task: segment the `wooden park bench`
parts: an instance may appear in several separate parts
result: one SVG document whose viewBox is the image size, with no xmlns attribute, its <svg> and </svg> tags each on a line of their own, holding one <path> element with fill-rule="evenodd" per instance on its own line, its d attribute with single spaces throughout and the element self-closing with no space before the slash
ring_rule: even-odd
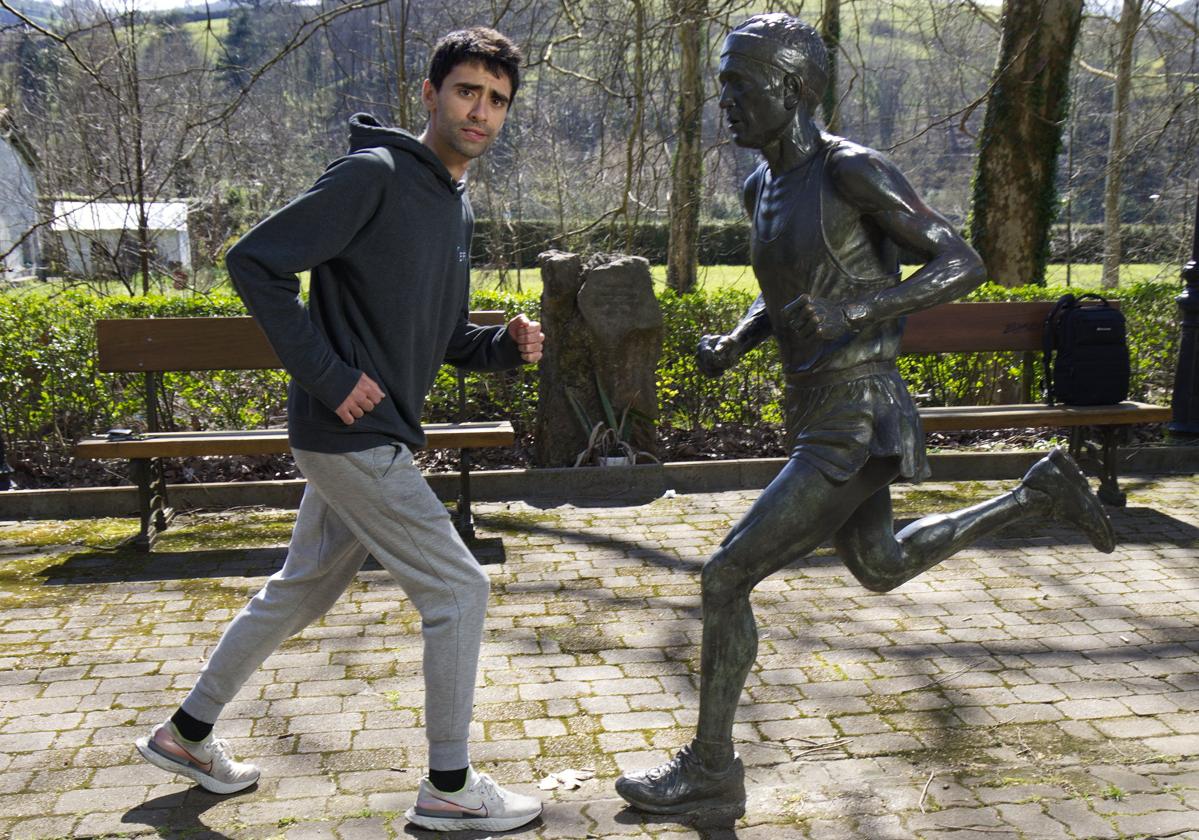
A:
<svg viewBox="0 0 1199 840">
<path fill-rule="evenodd" d="M 1069 429 L 1069 450 L 1076 459 L 1097 461 L 1100 484 L 1099 497 L 1109 505 L 1124 506 L 1125 496 L 1118 486 L 1118 445 L 1130 425 L 1170 421 L 1171 407 L 1126 400 L 1116 405 L 1085 406 L 1047 405 L 1042 403 L 972 406 L 922 407 L 919 411 L 925 432 L 1044 427 Z M 900 352 L 907 354 L 928 353 L 1004 351 L 1034 352 L 1039 365 L 1044 324 L 1054 302 L 948 303 L 908 316 Z"/>
<path fill-rule="evenodd" d="M 98 320 L 97 324 L 98 370 L 109 372 L 145 373 L 147 400 L 147 424 L 156 430 L 154 394 L 160 389 L 158 379 L 164 372 L 273 369 L 283 367 L 258 325 L 250 317 L 201 317 Z M 74 456 L 86 459 L 128 459 L 131 479 L 138 489 L 140 532 L 129 541 L 142 551 L 149 551 L 159 533 L 166 529 L 175 512 L 169 505 L 162 459 L 193 456 L 227 456 L 282 454 L 290 451 L 286 429 L 200 431 L 151 431 L 130 436 L 115 434 L 86 437 L 75 446 Z M 468 542 L 474 537 L 470 487 L 471 449 L 511 445 L 515 439 L 513 426 L 507 421 L 426 424 L 427 448 L 460 450 L 459 483 L 455 526 Z M 502 311 L 471 312 L 470 321 L 484 327 L 507 322 Z M 459 412 L 465 415 L 465 383 L 459 373 Z"/>
</svg>

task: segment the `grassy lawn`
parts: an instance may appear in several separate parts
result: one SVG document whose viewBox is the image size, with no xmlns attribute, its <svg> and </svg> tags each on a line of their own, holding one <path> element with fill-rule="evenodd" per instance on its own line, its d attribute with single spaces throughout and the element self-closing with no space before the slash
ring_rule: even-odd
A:
<svg viewBox="0 0 1199 840">
<path fill-rule="evenodd" d="M 1148 280 L 1167 282 L 1177 282 L 1181 285 L 1180 275 L 1181 267 L 1167 264 L 1126 264 L 1121 266 L 1120 273 L 1121 283 L 1131 283 Z M 1101 264 L 1075 264 L 1070 267 L 1070 286 L 1088 290 L 1099 290 L 1102 268 Z M 1047 271 L 1047 285 L 1067 285 L 1067 266 L 1063 264 L 1050 264 Z"/>
<path fill-rule="evenodd" d="M 739 265 L 699 266 L 698 281 L 700 286 L 707 289 L 720 288 L 736 288 L 754 292 L 758 289 L 751 267 Z M 1180 267 L 1163 264 L 1128 264 L 1121 267 L 1121 281 L 1130 283 L 1145 280 L 1154 280 L 1166 282 L 1182 282 L 1178 279 Z M 1100 264 L 1075 264 L 1069 267 L 1069 286 L 1086 291 L 1098 290 L 1102 268 Z M 500 272 L 493 270 L 476 269 L 473 273 L 472 285 L 476 288 L 496 288 L 500 283 Z M 523 291 L 540 293 L 541 288 L 540 272 L 536 269 L 524 269 L 519 272 L 519 285 Z M 1067 286 L 1067 265 L 1054 263 L 1047 268 L 1047 284 L 1057 286 Z M 651 275 L 656 289 L 665 287 L 666 269 L 664 265 L 651 266 Z M 507 272 L 508 289 L 517 289 L 518 272 L 511 270 Z M 917 266 L 903 266 L 905 278 L 917 270 Z"/>
<path fill-rule="evenodd" d="M 698 283 L 703 288 L 740 288 L 754 292 L 758 288 L 750 266 L 716 265 L 714 266 L 698 266 Z M 511 270 L 507 272 L 507 288 L 516 290 L 518 279 L 521 290 L 539 293 L 542 287 L 539 269 L 530 268 L 519 271 Z M 475 269 L 472 273 L 472 288 L 492 289 L 500 287 L 502 278 L 500 272 L 490 269 Z M 651 269 L 651 276 L 656 289 L 664 288 L 666 284 L 666 265 L 653 265 Z"/>
</svg>

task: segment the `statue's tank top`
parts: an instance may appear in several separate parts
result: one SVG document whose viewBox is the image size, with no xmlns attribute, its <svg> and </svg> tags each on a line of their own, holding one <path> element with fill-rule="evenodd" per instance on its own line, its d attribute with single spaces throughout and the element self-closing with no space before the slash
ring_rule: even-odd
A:
<svg viewBox="0 0 1199 840">
<path fill-rule="evenodd" d="M 754 203 L 751 225 L 751 260 L 771 320 L 786 374 L 791 380 L 810 376 L 825 379 L 873 363 L 892 363 L 897 356 L 902 330 L 902 319 L 886 320 L 832 342 L 814 338 L 802 340 L 789 328 L 782 308 L 802 294 L 844 303 L 863 299 L 900 281 L 897 246 L 869 219 L 864 217 L 837 193 L 828 171 L 838 149 L 850 144 L 838 138 L 824 137 L 825 148 L 799 166 L 773 179 L 765 162 L 754 172 L 748 184 Z M 786 197 L 775 214 L 763 213 L 763 195 L 769 186 L 784 190 Z"/>
</svg>

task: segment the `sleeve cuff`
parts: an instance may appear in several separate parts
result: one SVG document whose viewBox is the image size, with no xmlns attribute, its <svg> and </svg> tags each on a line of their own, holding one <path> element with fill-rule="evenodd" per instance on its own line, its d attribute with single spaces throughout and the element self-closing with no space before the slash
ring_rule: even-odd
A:
<svg viewBox="0 0 1199 840">
<path fill-rule="evenodd" d="M 361 377 L 361 373 L 339 360 L 317 379 L 310 383 L 299 383 L 331 411 L 335 411 L 353 390 Z"/>
<path fill-rule="evenodd" d="M 493 348 L 496 359 L 500 367 L 509 368 L 518 367 L 525 364 L 516 343 L 509 334 L 506 326 L 498 328 L 498 336 L 494 339 Z"/>
</svg>

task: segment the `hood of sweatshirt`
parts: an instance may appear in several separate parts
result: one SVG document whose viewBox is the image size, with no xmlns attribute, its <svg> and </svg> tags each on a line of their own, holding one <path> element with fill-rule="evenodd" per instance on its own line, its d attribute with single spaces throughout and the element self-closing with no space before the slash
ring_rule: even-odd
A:
<svg viewBox="0 0 1199 840">
<path fill-rule="evenodd" d="M 363 149 L 385 146 L 406 152 L 411 155 L 427 168 L 454 193 L 460 194 L 465 187 L 464 182 L 455 182 L 444 164 L 429 147 L 425 146 L 416 136 L 401 128 L 382 125 L 377 118 L 368 113 L 356 113 L 349 119 L 350 133 L 350 153 Z"/>
</svg>

